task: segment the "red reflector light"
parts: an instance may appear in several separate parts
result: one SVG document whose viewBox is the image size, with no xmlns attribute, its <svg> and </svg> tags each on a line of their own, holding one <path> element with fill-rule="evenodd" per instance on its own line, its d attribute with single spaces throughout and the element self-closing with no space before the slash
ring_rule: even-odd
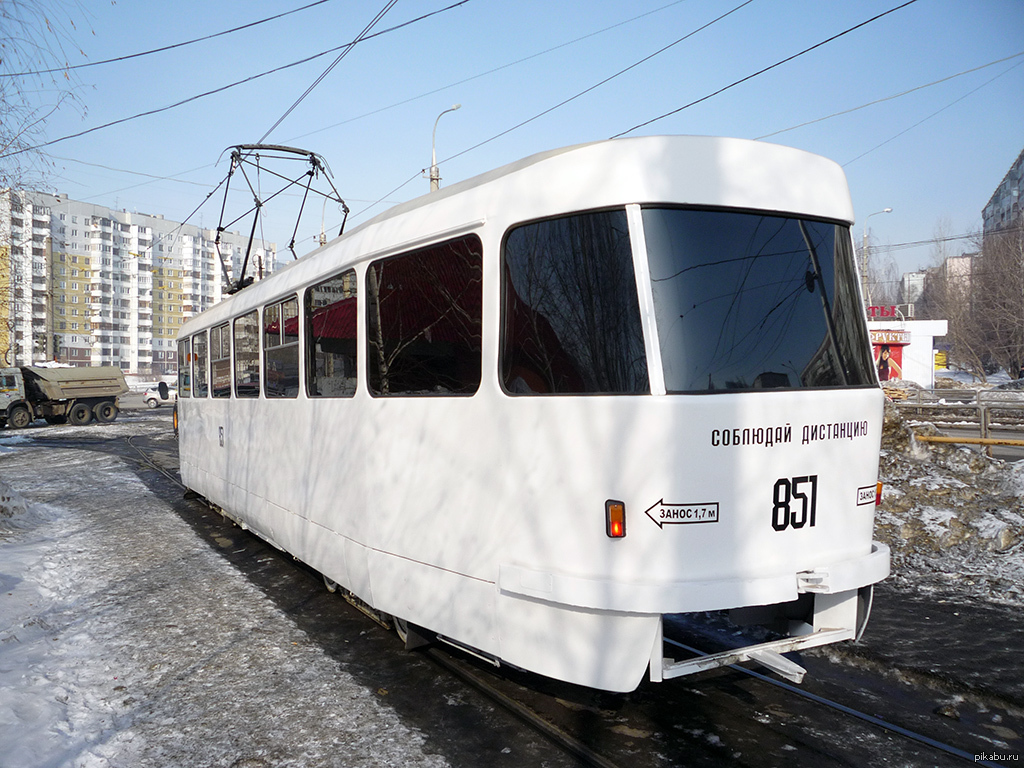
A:
<svg viewBox="0 0 1024 768">
<path fill-rule="evenodd" d="M 881 503 L 883 491 L 883 482 L 876 482 L 876 490 L 875 505 L 879 506 Z"/>
<path fill-rule="evenodd" d="M 606 517 L 606 533 L 609 538 L 622 538 L 626 535 L 625 518 L 625 507 L 624 502 L 611 500 L 607 500 L 605 505 Z"/>
</svg>

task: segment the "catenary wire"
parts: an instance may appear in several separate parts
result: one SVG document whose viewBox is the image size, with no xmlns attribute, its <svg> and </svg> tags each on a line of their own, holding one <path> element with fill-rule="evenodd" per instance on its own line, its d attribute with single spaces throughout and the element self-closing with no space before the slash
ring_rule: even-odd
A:
<svg viewBox="0 0 1024 768">
<path fill-rule="evenodd" d="M 844 168 L 869 154 L 891 142 L 955 105 L 1021 65 L 1024 61 L 1017 63 L 980 85 L 936 111 L 870 149 L 843 164 Z"/>
<path fill-rule="evenodd" d="M 917 0 L 910 0 L 845 30 L 801 51 L 736 81 L 685 105 L 638 124 L 626 130 L 614 135 L 609 138 L 618 138 L 658 121 L 679 113 L 687 109 L 710 99 L 728 90 L 763 74 L 819 48 L 871 23 L 917 2 Z"/>
<path fill-rule="evenodd" d="M 55 68 L 17 73 L 0 73 L 0 78 L 26 77 L 57 73 L 65 73 L 76 70 L 114 63 L 118 63 L 187 46 L 248 29 L 328 2 L 331 0 L 317 0 L 315 2 L 256 21 L 205 36 L 144 51 L 92 62 Z"/>
<path fill-rule="evenodd" d="M 139 113 L 71 134 L 30 147 L 24 147 L 13 151 L 0 153 L 0 159 L 35 151 L 49 146 L 143 117 L 161 113 L 253 81 L 261 78 L 305 63 L 349 47 L 353 43 L 347 43 L 243 79 L 235 82 L 179 101 L 173 104 Z M 401 29 L 464 4 L 470 0 L 460 0 L 460 1 L 364 37 L 363 42 Z"/>
<path fill-rule="evenodd" d="M 762 140 L 837 117 L 849 114 L 879 104 L 899 98 L 924 89 L 950 81 L 954 79 L 1019 57 L 1024 56 L 1024 51 L 1000 59 L 919 86 L 851 108 L 836 112 L 829 115 L 756 137 L 754 140 Z"/>
<path fill-rule="evenodd" d="M 266 139 L 327 76 L 356 45 L 363 40 L 397 2 L 397 0 L 389 0 L 386 4 L 357 36 L 315 80 L 267 131 L 257 143 L 262 144 Z M 464 4 L 470 0 L 462 0 L 458 5 Z"/>
<path fill-rule="evenodd" d="M 753 0 L 746 1 L 689 33 L 649 55 L 593 85 L 525 120 L 491 137 L 447 158 L 443 162 L 448 162 L 500 138 L 552 112 L 592 91 L 657 56 L 746 6 L 750 4 Z"/>
<path fill-rule="evenodd" d="M 365 118 L 370 117 L 459 86 L 546 55 L 553 52 L 576 44 L 647 17 L 687 1 L 688 0 L 675 0 L 670 3 L 587 34 L 493 68 L 388 105 L 294 137 L 290 140 L 297 140 Z"/>
</svg>

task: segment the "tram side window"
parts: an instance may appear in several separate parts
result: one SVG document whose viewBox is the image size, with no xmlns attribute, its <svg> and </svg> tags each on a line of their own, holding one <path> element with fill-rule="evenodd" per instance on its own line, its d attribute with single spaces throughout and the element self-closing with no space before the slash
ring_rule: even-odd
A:
<svg viewBox="0 0 1024 768">
<path fill-rule="evenodd" d="M 472 395 L 479 387 L 481 377 L 482 303 L 482 244 L 477 236 L 471 235 L 417 251 L 376 261 L 370 265 L 366 275 L 368 380 L 371 393 L 376 396 Z"/>
<path fill-rule="evenodd" d="M 230 397 L 231 387 L 231 364 L 229 327 L 226 323 L 210 330 L 211 369 L 212 377 L 211 396 L 216 397 Z"/>
<path fill-rule="evenodd" d="M 190 397 L 191 370 L 191 364 L 192 360 L 190 338 L 185 338 L 178 341 L 178 392 L 180 397 Z"/>
<path fill-rule="evenodd" d="M 299 387 L 299 365 L 298 302 L 296 297 L 291 298 L 265 307 L 263 317 L 264 368 L 264 395 L 269 398 L 297 398 Z"/>
<path fill-rule="evenodd" d="M 648 372 L 628 228 L 624 209 L 587 213 L 530 223 L 511 230 L 504 244 L 502 320 L 503 330 L 500 353 L 501 381 L 508 394 L 645 394 L 649 392 Z"/>
<path fill-rule="evenodd" d="M 208 391 L 208 367 L 209 359 L 206 332 L 200 332 L 192 337 L 193 355 L 193 397 L 207 397 Z"/>
<path fill-rule="evenodd" d="M 358 285 L 354 269 L 310 287 L 305 294 L 307 393 L 309 397 L 353 397 L 356 391 L 357 379 L 356 313 Z"/>
<path fill-rule="evenodd" d="M 259 397 L 260 376 L 259 363 L 259 327 L 258 312 L 254 310 L 235 319 L 233 324 L 234 334 L 234 346 L 235 396 L 241 398 Z"/>
</svg>

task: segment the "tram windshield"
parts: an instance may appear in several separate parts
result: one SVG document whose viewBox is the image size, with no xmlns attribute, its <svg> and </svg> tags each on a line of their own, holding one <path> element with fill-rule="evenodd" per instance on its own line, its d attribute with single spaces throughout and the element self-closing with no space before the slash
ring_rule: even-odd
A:
<svg viewBox="0 0 1024 768">
<path fill-rule="evenodd" d="M 669 208 L 645 208 L 643 220 L 666 388 L 671 393 L 752 391 L 768 388 L 820 388 L 876 385 L 864 317 L 857 290 L 849 227 L 835 223 L 747 212 Z"/>
</svg>

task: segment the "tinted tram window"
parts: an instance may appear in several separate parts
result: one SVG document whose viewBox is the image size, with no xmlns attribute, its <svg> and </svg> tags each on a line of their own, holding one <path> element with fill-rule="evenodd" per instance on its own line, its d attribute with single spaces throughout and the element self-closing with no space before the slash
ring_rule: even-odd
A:
<svg viewBox="0 0 1024 768">
<path fill-rule="evenodd" d="M 307 393 L 310 397 L 351 397 L 355 394 L 357 382 L 356 312 L 357 294 L 357 282 L 354 270 L 348 270 L 342 274 L 310 287 L 305 293 Z"/>
<path fill-rule="evenodd" d="M 874 384 L 874 373 L 863 310 L 858 301 L 849 228 L 832 223 L 740 212 L 651 208 L 643 211 L 655 312 L 668 392 L 729 392 L 775 388 L 829 387 Z"/>
<path fill-rule="evenodd" d="M 178 385 L 177 389 L 180 397 L 190 397 L 191 370 L 192 356 L 190 352 L 191 343 L 189 338 L 178 340 Z"/>
<path fill-rule="evenodd" d="M 194 362 L 193 369 L 194 378 L 193 383 L 194 397 L 206 397 L 208 393 L 208 365 L 209 359 L 207 347 L 207 336 L 204 331 L 192 337 L 193 353 Z"/>
<path fill-rule="evenodd" d="M 371 264 L 366 275 L 368 378 L 370 390 L 375 395 L 472 395 L 479 387 L 481 375 L 482 244 L 477 236 L 471 235 L 422 250 L 380 260 Z"/>
<path fill-rule="evenodd" d="M 257 310 L 253 311 L 234 320 L 234 347 L 235 393 L 236 397 L 258 397 L 260 380 L 259 363 L 259 326 Z"/>
<path fill-rule="evenodd" d="M 589 213 L 532 223 L 511 230 L 504 245 L 503 322 L 501 369 L 503 387 L 511 394 L 641 394 L 650 392 L 646 358 L 626 215 L 624 210 Z"/>
<path fill-rule="evenodd" d="M 297 397 L 299 386 L 299 364 L 298 303 L 297 298 L 293 297 L 284 301 L 265 307 L 263 317 L 264 367 L 264 390 L 266 397 Z"/>
<path fill-rule="evenodd" d="M 210 345 L 212 378 L 211 395 L 215 397 L 229 397 L 231 390 L 231 369 L 230 336 L 228 323 L 210 329 Z"/>
</svg>

